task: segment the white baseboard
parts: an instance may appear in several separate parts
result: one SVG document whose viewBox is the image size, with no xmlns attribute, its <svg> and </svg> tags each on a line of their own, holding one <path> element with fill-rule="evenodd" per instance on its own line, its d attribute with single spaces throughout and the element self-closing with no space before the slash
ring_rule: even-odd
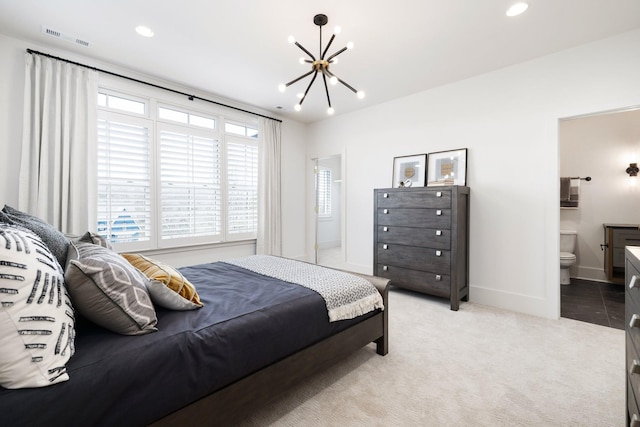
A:
<svg viewBox="0 0 640 427">
<path fill-rule="evenodd" d="M 608 282 L 605 274 L 604 269 L 600 268 L 586 267 L 579 266 L 576 268 L 571 268 L 571 277 L 574 278 L 603 282 Z"/>
<path fill-rule="evenodd" d="M 518 312 L 551 319 L 557 319 L 559 315 L 550 312 L 550 304 L 548 300 L 544 298 L 494 289 L 475 286 L 470 286 L 470 292 L 469 299 L 471 302 L 516 312 Z M 462 309 L 464 301 L 461 306 Z"/>
</svg>

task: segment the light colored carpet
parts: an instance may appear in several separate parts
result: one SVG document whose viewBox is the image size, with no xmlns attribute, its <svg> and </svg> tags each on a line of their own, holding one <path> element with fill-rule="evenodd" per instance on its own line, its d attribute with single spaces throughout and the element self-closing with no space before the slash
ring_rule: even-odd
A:
<svg viewBox="0 0 640 427">
<path fill-rule="evenodd" d="M 390 293 L 390 351 L 386 357 L 377 356 L 372 344 L 303 384 L 269 406 L 251 413 L 242 426 L 509 426 L 623 426 L 625 422 L 625 386 L 624 331 L 567 319 L 549 320 L 470 303 L 462 303 L 459 312 L 450 311 L 446 301 L 394 288 Z"/>
</svg>

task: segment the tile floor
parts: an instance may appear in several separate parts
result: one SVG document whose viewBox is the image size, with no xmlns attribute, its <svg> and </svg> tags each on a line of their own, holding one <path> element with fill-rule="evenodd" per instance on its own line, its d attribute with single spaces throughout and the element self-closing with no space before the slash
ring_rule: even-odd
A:
<svg viewBox="0 0 640 427">
<path fill-rule="evenodd" d="M 620 284 L 614 284 L 571 278 L 571 285 L 561 286 L 561 317 L 587 322 L 620 329 L 624 329 L 625 325 L 624 318 L 624 285 Z"/>
</svg>

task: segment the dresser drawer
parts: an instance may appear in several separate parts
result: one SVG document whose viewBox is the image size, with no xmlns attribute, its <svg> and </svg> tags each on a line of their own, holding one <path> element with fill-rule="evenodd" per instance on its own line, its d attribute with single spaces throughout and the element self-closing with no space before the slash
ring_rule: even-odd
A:
<svg viewBox="0 0 640 427">
<path fill-rule="evenodd" d="M 627 375 L 627 407 L 630 421 L 629 425 L 635 427 L 640 423 L 640 411 L 638 407 L 634 392 L 634 388 L 631 383 L 629 378 Z"/>
<path fill-rule="evenodd" d="M 449 298 L 451 285 L 450 279 L 450 275 L 439 275 L 432 273 L 393 266 L 378 264 L 375 275 L 381 277 L 390 279 L 392 284 L 404 288 L 417 291 L 422 292 L 441 297 Z"/>
<path fill-rule="evenodd" d="M 439 229 L 450 229 L 451 219 L 451 209 L 424 209 L 402 208 L 386 208 L 377 210 L 377 224 L 382 226 L 387 225 L 414 227 L 434 228 Z"/>
<path fill-rule="evenodd" d="M 632 309 L 628 303 L 629 302 L 625 302 L 625 318 L 627 335 L 628 335 L 633 343 L 635 348 L 640 348 L 640 311 Z"/>
<path fill-rule="evenodd" d="M 640 245 L 640 230 L 628 229 L 613 229 L 613 246 L 624 249 L 625 246 L 636 246 Z"/>
<path fill-rule="evenodd" d="M 640 273 L 636 267 L 627 259 L 625 263 L 625 303 L 636 313 L 640 314 Z M 633 287 L 629 286 L 633 283 Z"/>
<path fill-rule="evenodd" d="M 446 229 L 417 228 L 413 227 L 390 226 L 377 226 L 378 238 L 378 242 L 385 243 L 393 243 L 411 246 L 417 246 L 438 249 L 450 249 L 451 243 L 450 239 L 451 235 L 450 230 Z"/>
<path fill-rule="evenodd" d="M 377 207 L 382 208 L 392 207 L 399 208 L 447 208 L 451 206 L 451 190 L 420 190 L 380 191 L 376 192 L 377 202 Z"/>
<path fill-rule="evenodd" d="M 634 344 L 631 340 L 629 334 L 626 334 L 626 372 L 632 387 L 633 392 L 634 396 L 640 394 L 640 358 L 636 350 L 636 346 Z"/>
<path fill-rule="evenodd" d="M 451 256 L 450 251 L 426 248 L 413 247 L 395 244 L 388 244 L 378 243 L 377 248 L 377 259 L 379 264 L 387 265 L 391 265 L 439 274 L 450 273 Z"/>
</svg>

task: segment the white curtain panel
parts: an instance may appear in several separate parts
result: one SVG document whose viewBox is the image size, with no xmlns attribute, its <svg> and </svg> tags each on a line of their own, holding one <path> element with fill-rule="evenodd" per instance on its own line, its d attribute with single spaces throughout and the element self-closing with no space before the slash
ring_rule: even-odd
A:
<svg viewBox="0 0 640 427">
<path fill-rule="evenodd" d="M 281 123 L 275 120 L 263 118 L 260 124 L 260 129 L 262 145 L 259 150 L 259 184 L 258 207 L 258 225 L 256 253 L 262 255 L 271 255 L 280 256 L 282 251 L 281 204 Z"/>
<path fill-rule="evenodd" d="M 98 73 L 92 70 L 35 54 L 25 54 L 24 120 L 19 187 L 19 202 L 18 209 L 39 217 L 65 233 L 80 234 L 95 227 L 96 221 L 95 180 L 97 132 L 97 107 Z"/>
</svg>

